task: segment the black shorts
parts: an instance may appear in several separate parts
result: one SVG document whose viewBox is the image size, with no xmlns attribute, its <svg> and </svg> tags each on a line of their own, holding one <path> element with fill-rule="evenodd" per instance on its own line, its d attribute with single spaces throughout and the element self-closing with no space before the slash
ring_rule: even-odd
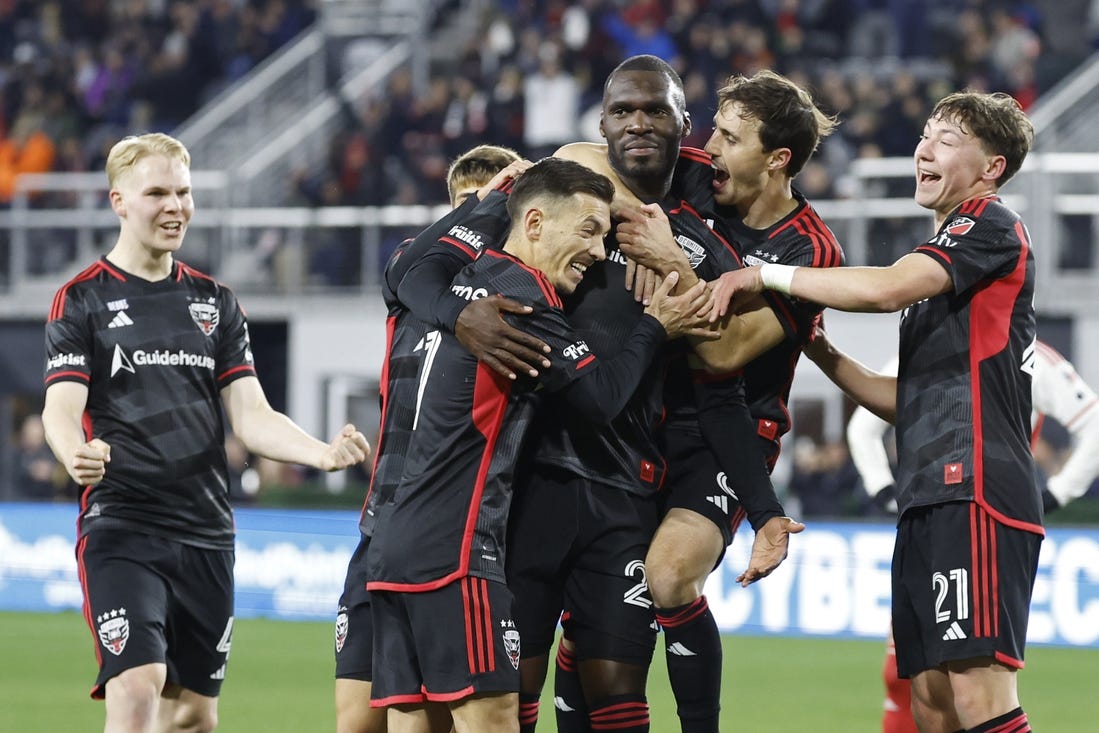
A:
<svg viewBox="0 0 1099 733">
<path fill-rule="evenodd" d="M 370 705 L 377 707 L 400 704 L 421 704 L 427 701 L 451 702 L 479 693 L 518 693 L 519 683 L 520 635 L 512 614 L 512 594 L 504 584 L 475 577 L 466 577 L 435 590 L 420 592 L 373 591 L 375 666 Z"/>
<path fill-rule="evenodd" d="M 112 529 L 91 531 L 78 542 L 76 554 L 84 593 L 84 615 L 94 635 L 96 654 L 100 669 L 91 696 L 102 699 L 106 682 L 127 669 L 151 663 L 166 663 L 168 682 L 205 696 L 218 697 L 225 675 L 233 628 L 234 552 L 200 548 L 145 534 Z"/>
<path fill-rule="evenodd" d="M 663 432 L 662 443 L 663 453 L 668 463 L 666 487 L 662 497 L 662 511 L 665 515 L 672 508 L 687 509 L 705 517 L 715 524 L 721 533 L 726 546 L 730 545 L 740 524 L 746 515 L 734 491 L 735 477 L 731 482 L 700 435 L 687 430 L 673 430 L 667 429 Z"/>
<path fill-rule="evenodd" d="M 366 589 L 366 555 L 370 537 L 362 537 L 349 562 L 343 592 L 339 600 L 335 626 L 335 677 L 371 682 L 372 678 L 373 630 L 370 595 Z"/>
<path fill-rule="evenodd" d="M 951 661 L 990 656 L 1009 667 L 1022 668 L 1031 595 L 1036 573 L 1042 536 L 998 523 L 976 502 L 955 502 L 906 510 L 899 523 L 892 568 L 892 614 L 899 675 L 906 678 Z"/>
<path fill-rule="evenodd" d="M 576 646 L 577 659 L 604 659 L 647 666 L 651 660 L 656 638 L 655 621 L 643 562 L 659 519 L 659 506 L 654 497 L 645 498 L 583 479 L 568 472 L 539 467 L 514 491 L 507 554 L 508 584 L 516 598 L 516 620 L 523 632 L 523 658 L 546 656 L 553 644 L 559 619 Z"/>
</svg>

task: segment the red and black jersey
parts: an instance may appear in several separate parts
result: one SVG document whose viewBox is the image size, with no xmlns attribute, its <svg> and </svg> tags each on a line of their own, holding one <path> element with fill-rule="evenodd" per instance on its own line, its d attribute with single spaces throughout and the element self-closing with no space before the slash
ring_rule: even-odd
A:
<svg viewBox="0 0 1099 733">
<path fill-rule="evenodd" d="M 820 305 L 772 291 L 765 291 L 764 296 L 785 331 L 785 340 L 746 365 L 744 372 L 748 402 L 760 437 L 771 442 L 772 450 L 769 459 L 772 465 L 778 454 L 780 439 L 790 428 L 790 418 L 787 406 L 795 369 L 803 346 L 811 332 L 813 319 L 823 310 Z M 796 209 L 766 230 L 749 229 L 735 213 L 725 212 L 716 225 L 739 250 L 747 267 L 771 263 L 810 267 L 838 267 L 844 263 L 843 252 L 834 235 L 803 196 L 795 190 Z"/>
<path fill-rule="evenodd" d="M 901 313 L 896 431 L 898 447 L 898 506 L 901 513 L 912 507 L 962 500 L 976 501 L 996 520 L 1027 531 L 1043 534 L 1041 498 L 1035 487 L 1030 442 L 1035 325 L 1033 305 L 1034 263 L 1027 232 L 1019 216 L 993 195 L 968 200 L 950 215 L 933 238 L 913 251 L 933 258 L 949 272 L 954 290 L 914 304 Z"/>
<path fill-rule="evenodd" d="M 511 381 L 476 361 L 452 335 L 444 332 L 432 341 L 420 372 L 411 438 L 404 464 L 404 473 L 391 504 L 385 507 L 384 520 L 376 524 L 368 555 L 369 590 L 427 591 L 469 575 L 504 582 L 504 540 L 515 466 L 533 416 L 538 391 L 561 392 L 570 406 L 586 417 L 607 420 L 621 409 L 663 340 L 665 332 L 654 319 L 645 316 L 630 335 L 631 345 L 619 358 L 600 362 L 568 324 L 557 294 L 544 275 L 504 253 L 488 250 L 455 278 L 450 292 L 468 300 L 497 292 L 533 306 L 532 314 L 507 318 L 550 345 L 552 366 L 536 380 L 524 377 Z"/>
<path fill-rule="evenodd" d="M 154 283 L 128 273 L 102 258 L 57 291 L 46 327 L 46 386 L 65 380 L 87 384 L 89 391 L 84 422 L 87 438 L 99 438 L 111 445 L 111 460 L 102 483 L 84 490 L 81 500 L 80 532 L 115 527 L 156 534 L 200 547 L 233 549 L 234 531 L 229 495 L 220 390 L 238 378 L 255 375 L 245 315 L 229 288 L 176 260 L 169 277 Z"/>
<path fill-rule="evenodd" d="M 796 266 L 823 267 L 842 266 L 844 259 L 842 249 L 831 231 L 800 192 L 792 190 L 797 204 L 792 212 L 768 228 L 759 230 L 746 226 L 736 211 L 715 204 L 712 187 L 713 175 L 708 154 L 684 148 L 687 154 L 682 156 L 675 173 L 675 180 L 684 195 L 704 217 L 713 217 L 715 229 L 736 248 L 746 267 L 772 263 Z M 757 433 L 769 446 L 768 463 L 773 466 L 779 453 L 781 436 L 790 430 L 790 418 L 787 405 L 795 368 L 815 317 L 822 309 L 819 305 L 771 291 L 762 294 L 783 327 L 786 336 L 784 341 L 754 360 L 743 370 L 749 407 L 757 425 Z"/>
<path fill-rule="evenodd" d="M 644 496 L 659 491 L 663 485 L 666 467 L 655 432 L 664 416 L 665 366 L 657 364 L 650 369 L 627 408 L 608 426 L 594 425 L 578 418 L 574 412 L 559 404 L 546 404 L 535 429 L 534 450 L 531 458 L 536 464 L 562 468 L 594 482 Z M 579 288 L 564 300 L 569 320 L 595 353 L 607 358 L 619 352 L 644 309 L 625 286 L 626 256 L 620 251 L 612 231 L 605 240 L 606 260 L 589 268 Z M 671 190 L 661 205 L 668 214 L 674 236 L 695 265 L 719 255 L 709 253 L 718 248 L 706 243 L 708 226 L 696 210 L 685 201 L 689 187 L 697 186 L 699 161 L 705 157 L 704 175 L 712 180 L 708 156 L 695 148 L 682 148 Z M 672 344 L 667 355 L 683 357 L 683 346 Z M 684 408 L 694 398 L 677 401 Z"/>
<path fill-rule="evenodd" d="M 715 280 L 722 274 L 743 267 L 735 247 L 711 228 L 712 220 L 706 220 L 688 201 L 681 201 L 678 205 L 667 210 L 675 240 L 685 254 L 692 269 L 697 277 L 708 282 Z M 665 414 L 662 430 L 685 426 L 697 432 L 698 411 L 692 376 L 687 360 L 690 344 L 685 338 L 668 344 L 669 356 L 663 394 Z M 741 379 L 731 375 L 729 379 Z"/>
<path fill-rule="evenodd" d="M 415 238 L 403 242 L 391 256 L 385 268 L 382 291 L 387 310 L 386 347 L 380 382 L 380 424 L 371 479 L 358 525 L 363 536 L 371 536 L 380 508 L 390 502 L 403 472 L 405 457 L 411 437 L 421 371 L 441 332 L 415 317 L 398 298 L 397 289 L 406 272 L 429 251 L 442 250 L 457 262 L 456 269 L 469 264 L 478 256 L 483 242 L 495 242 L 507 228 L 506 195 L 493 191 L 482 203 L 472 196 Z M 469 220 L 476 229 L 463 225 Z"/>
</svg>

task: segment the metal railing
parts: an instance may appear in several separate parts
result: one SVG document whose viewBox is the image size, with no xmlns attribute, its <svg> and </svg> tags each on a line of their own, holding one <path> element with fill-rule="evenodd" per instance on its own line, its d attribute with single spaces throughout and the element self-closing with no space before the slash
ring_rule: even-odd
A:
<svg viewBox="0 0 1099 733">
<path fill-rule="evenodd" d="M 284 296 L 363 292 L 378 287 L 380 267 L 390 248 L 445 213 L 446 205 L 318 208 L 228 206 L 228 191 L 235 179 L 220 171 L 194 171 L 192 177 L 198 209 L 190 227 L 184 260 L 232 283 L 239 291 L 277 295 L 288 309 L 295 306 Z M 0 302 L 8 313 L 31 307 L 44 312 L 49 297 L 28 298 L 47 285 L 52 288 L 113 244 L 118 220 L 107 204 L 105 177 L 100 174 L 37 174 L 20 177 L 11 210 L 0 211 L 0 242 L 8 242 L 6 259 L 0 258 Z M 1059 314 L 1090 313 L 1099 300 L 1093 285 L 1097 263 L 1095 244 L 1099 237 L 1099 154 L 1031 154 L 1022 170 L 1003 192 L 1005 200 L 1024 215 L 1033 240 L 1038 268 L 1038 308 Z M 911 158 L 857 160 L 851 168 L 855 194 L 851 199 L 816 201 L 815 206 L 843 244 L 849 264 L 886 264 L 931 234 L 931 215 L 908 197 L 885 197 L 883 181 L 913 177 Z M 43 208 L 43 198 L 65 193 L 69 202 L 65 207 Z M 47 258 L 40 249 L 45 247 L 56 250 Z"/>
</svg>

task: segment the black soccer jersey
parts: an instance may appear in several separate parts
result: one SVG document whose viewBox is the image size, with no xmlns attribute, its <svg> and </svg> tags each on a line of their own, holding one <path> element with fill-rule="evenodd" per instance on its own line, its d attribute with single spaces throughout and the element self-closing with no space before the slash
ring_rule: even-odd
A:
<svg viewBox="0 0 1099 733">
<path fill-rule="evenodd" d="M 546 404 L 537 424 L 532 459 L 536 464 L 559 467 L 590 480 L 644 496 L 659 491 L 663 484 L 666 465 L 656 438 L 656 430 L 664 415 L 664 365 L 653 365 L 626 409 L 607 427 L 579 420 L 573 412 L 558 404 Z M 606 238 L 607 260 L 590 268 L 580 288 L 564 301 L 570 322 L 595 352 L 605 357 L 619 352 L 644 308 L 625 287 L 626 257 L 622 254 L 612 233 Z M 708 225 L 697 211 L 685 201 L 687 189 L 699 186 L 697 177 L 676 176 L 662 207 L 668 214 L 673 234 L 694 264 L 722 257 L 721 246 L 709 243 Z M 704 157 L 704 173 L 712 180 L 707 155 L 693 148 L 682 148 L 676 167 L 696 171 Z M 671 345 L 669 355 L 682 354 L 684 346 Z M 679 405 L 695 404 L 690 394 Z"/>
<path fill-rule="evenodd" d="M 962 500 L 977 501 L 994 519 L 1026 531 L 1043 533 L 1041 499 L 1035 487 L 1030 445 L 1031 373 L 1035 357 L 1034 264 L 1028 234 L 1018 215 L 992 195 L 967 201 L 948 217 L 933 238 L 913 251 L 931 257 L 947 270 L 955 289 L 912 305 L 901 314 L 896 428 L 898 449 L 898 507 L 901 514 L 913 507 Z"/>
<path fill-rule="evenodd" d="M 740 258 L 734 247 L 711 228 L 711 223 L 703 219 L 701 214 L 685 201 L 681 201 L 679 205 L 667 211 L 676 241 L 684 252 L 692 269 L 697 277 L 708 282 L 715 280 L 724 272 L 740 269 L 741 263 Z M 665 428 L 689 426 L 697 432 L 697 403 L 692 385 L 693 379 L 686 359 L 691 347 L 685 339 L 669 345 L 669 357 L 664 390 Z"/>
<path fill-rule="evenodd" d="M 103 257 L 60 289 L 55 296 L 46 327 L 46 386 L 65 380 L 87 384 L 89 391 L 84 422 L 87 438 L 100 438 L 111 446 L 111 459 L 102 482 L 84 490 L 81 500 L 80 534 L 99 528 L 122 528 L 151 533 L 201 547 L 233 549 L 234 530 L 229 496 L 220 390 L 238 378 L 255 375 L 245 316 L 229 288 L 176 260 L 169 277 L 154 283 L 124 272 Z"/>
<path fill-rule="evenodd" d="M 813 319 L 823 310 L 820 305 L 771 291 L 765 291 L 764 296 L 787 334 L 783 341 L 748 364 L 744 371 L 749 407 L 756 421 L 759 436 L 771 445 L 769 460 L 773 464 L 778 455 L 780 439 L 790 428 L 790 418 L 787 406 L 795 368 L 801 354 L 801 348 L 811 331 Z M 718 226 L 738 248 L 746 266 L 774 263 L 796 266 L 819 267 L 838 267 L 844 263 L 842 249 L 833 234 L 802 195 L 795 190 L 796 208 L 780 221 L 764 230 L 757 230 L 746 227 L 735 213 L 726 211 L 718 220 Z"/>
<path fill-rule="evenodd" d="M 469 575 L 504 582 L 504 539 L 514 468 L 531 419 L 537 390 L 563 391 L 572 406 L 591 418 L 593 409 L 607 419 L 621 408 L 663 340 L 664 331 L 654 319 L 646 317 L 631 333 L 631 344 L 615 362 L 599 362 L 567 322 L 557 294 L 544 275 L 508 255 L 490 250 L 456 277 L 451 292 L 468 299 L 496 291 L 532 305 L 534 312 L 521 318 L 522 327 L 552 346 L 551 365 L 536 381 L 524 376 L 512 382 L 480 363 L 448 332 L 433 341 L 421 371 L 413 431 L 400 484 L 382 522 L 377 523 L 367 558 L 370 590 L 427 591 Z M 571 389 L 583 383 L 589 391 L 575 394 Z"/>
<path fill-rule="evenodd" d="M 463 267 L 477 258 L 483 242 L 497 241 L 507 226 L 505 193 L 492 192 L 482 203 L 472 196 L 415 238 L 402 243 L 387 262 L 383 280 L 383 299 L 387 308 L 386 351 L 381 374 L 380 423 L 373 470 L 360 518 L 360 532 L 371 537 L 379 509 L 390 502 L 402 475 L 420 390 L 420 373 L 428 356 L 434 353 L 434 346 L 441 333 L 415 317 L 398 298 L 397 289 L 408 269 L 426 253 L 441 247 Z M 476 229 L 462 224 L 469 219 Z"/>
<path fill-rule="evenodd" d="M 705 217 L 714 219 L 716 230 L 736 248 L 746 267 L 774 263 L 796 266 L 827 267 L 841 266 L 844 260 L 841 247 L 831 231 L 800 192 L 792 190 L 798 205 L 790 214 L 766 229 L 758 230 L 745 226 L 736 211 L 716 204 L 713 199 L 712 183 L 713 177 L 709 156 L 687 148 L 688 155 L 682 156 L 674 177 L 685 198 Z M 773 466 L 780 450 L 780 438 L 791 428 L 787 405 L 795 368 L 800 357 L 802 345 L 811 331 L 813 320 L 822 309 L 819 305 L 766 290 L 763 295 L 784 329 L 786 336 L 783 342 L 753 360 L 744 370 L 746 394 L 751 412 L 756 421 L 758 436 L 768 444 L 768 462 Z"/>
</svg>

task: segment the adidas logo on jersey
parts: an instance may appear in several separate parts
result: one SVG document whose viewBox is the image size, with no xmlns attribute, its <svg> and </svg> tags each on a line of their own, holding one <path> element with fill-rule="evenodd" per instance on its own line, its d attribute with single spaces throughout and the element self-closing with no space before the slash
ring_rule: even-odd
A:
<svg viewBox="0 0 1099 733">
<path fill-rule="evenodd" d="M 210 679 L 219 680 L 225 680 L 226 666 L 224 663 L 220 668 L 210 675 Z"/>
<path fill-rule="evenodd" d="M 111 328 L 118 328 L 133 325 L 134 321 L 127 315 L 125 311 L 118 311 L 114 318 L 109 322 L 108 327 Z"/>
<path fill-rule="evenodd" d="M 943 641 L 967 639 L 966 635 L 958 623 L 954 621 L 943 635 L 942 637 Z"/>
<path fill-rule="evenodd" d="M 713 496 L 707 496 L 706 500 L 719 508 L 723 513 L 728 514 L 728 497 L 724 495 L 717 495 Z"/>
</svg>

